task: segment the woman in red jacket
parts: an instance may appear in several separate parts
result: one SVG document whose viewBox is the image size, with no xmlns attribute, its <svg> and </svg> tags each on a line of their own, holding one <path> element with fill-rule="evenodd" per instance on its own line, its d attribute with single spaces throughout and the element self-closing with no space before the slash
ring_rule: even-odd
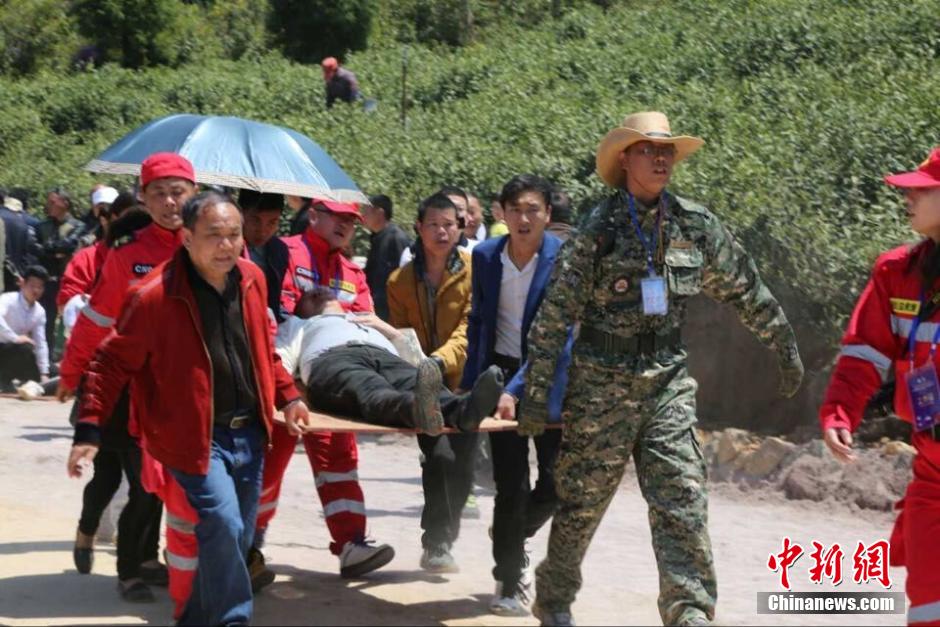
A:
<svg viewBox="0 0 940 627">
<path fill-rule="evenodd" d="M 926 239 L 914 246 L 901 246 L 878 257 L 871 278 L 856 306 L 842 341 L 842 348 L 819 415 L 825 443 L 841 462 L 854 461 L 851 432 L 859 425 L 866 403 L 893 371 L 896 382 L 894 402 L 896 414 L 914 426 L 912 442 L 918 453 L 913 462 L 913 480 L 909 485 L 892 533 L 891 564 L 906 566 L 908 573 L 906 589 L 910 602 L 907 622 L 918 625 L 940 625 L 940 545 L 937 539 L 940 526 L 940 391 L 937 348 L 940 338 L 940 148 L 935 149 L 916 171 L 887 176 L 885 182 L 902 190 L 912 228 Z"/>
</svg>

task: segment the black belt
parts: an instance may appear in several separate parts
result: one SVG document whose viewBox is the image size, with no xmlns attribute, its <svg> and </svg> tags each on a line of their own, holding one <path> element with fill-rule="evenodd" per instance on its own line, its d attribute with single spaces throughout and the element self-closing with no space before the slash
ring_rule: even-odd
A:
<svg viewBox="0 0 940 627">
<path fill-rule="evenodd" d="M 493 364 L 502 369 L 506 382 L 513 377 L 520 367 L 520 360 L 521 359 L 497 353 L 494 353 L 493 358 Z"/>
<path fill-rule="evenodd" d="M 257 414 L 255 410 L 235 410 L 215 416 L 214 425 L 226 427 L 233 429 L 238 429 L 246 427 L 254 423 L 257 419 Z"/>
<path fill-rule="evenodd" d="M 594 328 L 585 326 L 581 328 L 578 341 L 583 342 L 600 351 L 610 354 L 637 355 L 648 355 L 664 349 L 673 349 L 681 343 L 681 333 L 679 329 L 674 329 L 665 334 L 660 335 L 652 332 L 626 337 L 621 336 Z"/>
</svg>

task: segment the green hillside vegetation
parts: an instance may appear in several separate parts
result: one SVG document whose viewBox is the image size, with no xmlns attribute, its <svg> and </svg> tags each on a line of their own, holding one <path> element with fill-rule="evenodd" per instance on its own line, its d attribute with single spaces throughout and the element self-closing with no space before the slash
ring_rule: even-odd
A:
<svg viewBox="0 0 940 627">
<path fill-rule="evenodd" d="M 605 192 L 594 172 L 594 150 L 600 137 L 630 111 L 659 109 L 671 116 L 674 132 L 702 135 L 707 146 L 677 170 L 674 191 L 705 203 L 725 221 L 753 253 L 773 289 L 785 299 L 815 368 L 828 358 L 876 253 L 914 238 L 906 226 L 899 196 L 880 181 L 883 173 L 914 167 L 936 142 L 940 119 L 940 1 L 818 1 L 683 0 L 623 3 L 608 9 L 585 3 L 533 19 L 490 19 L 469 44 L 401 43 L 401 29 L 391 20 L 397 3 L 379 3 L 367 49 L 347 55 L 346 64 L 357 73 L 365 96 L 379 101 L 375 113 L 344 105 L 325 111 L 319 67 L 286 60 L 279 52 L 245 54 L 238 61 L 209 58 L 174 69 L 159 67 L 137 71 L 110 65 L 85 73 L 41 70 L 26 78 L 0 78 L 4 104 L 0 122 L 0 186 L 24 186 L 36 194 L 55 184 L 83 193 L 95 178 L 79 168 L 120 136 L 149 119 L 174 112 L 234 115 L 290 126 L 316 139 L 368 193 L 389 193 L 400 209 L 400 221 L 409 221 L 418 200 L 443 183 L 458 183 L 484 196 L 495 193 L 511 175 L 525 171 L 540 173 L 566 188 L 583 210 Z M 402 58 L 407 49 L 407 122 L 401 120 Z"/>
</svg>

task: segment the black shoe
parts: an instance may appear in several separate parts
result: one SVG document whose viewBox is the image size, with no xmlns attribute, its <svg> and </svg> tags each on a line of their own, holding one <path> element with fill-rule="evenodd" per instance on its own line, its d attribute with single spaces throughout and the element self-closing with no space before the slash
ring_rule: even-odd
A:
<svg viewBox="0 0 940 627">
<path fill-rule="evenodd" d="M 419 431 L 432 436 L 438 435 L 442 432 L 444 423 L 440 405 L 440 392 L 442 388 L 442 375 L 437 362 L 430 358 L 425 358 L 418 364 L 416 381 L 413 393 L 414 397 L 413 413 L 415 426 Z"/>
<path fill-rule="evenodd" d="M 94 540 L 94 536 L 87 536 L 78 530 L 76 533 L 76 541 L 73 547 L 73 560 L 77 571 L 81 574 L 89 574 L 92 570 L 94 559 L 94 551 L 93 546 Z M 77 541 L 83 537 L 91 545 L 86 548 L 79 547 Z"/>
<path fill-rule="evenodd" d="M 498 366 L 492 365 L 478 377 L 470 393 L 464 397 L 457 420 L 457 425 L 460 431 L 467 432 L 476 431 L 483 419 L 491 415 L 496 406 L 503 391 L 504 380 L 502 371 Z"/>
<path fill-rule="evenodd" d="M 168 570 L 166 566 L 158 561 L 154 560 L 155 565 L 147 565 L 141 564 L 139 568 L 139 574 L 142 581 L 146 584 L 150 586 L 167 587 L 169 582 Z"/>
<path fill-rule="evenodd" d="M 89 574 L 92 569 L 94 558 L 94 553 L 92 548 L 80 548 L 76 546 L 73 549 L 73 560 L 77 571 L 81 574 Z"/>
<path fill-rule="evenodd" d="M 120 595 L 123 600 L 134 603 L 145 603 L 154 602 L 155 598 L 149 587 L 140 579 L 136 578 L 125 581 L 118 581 L 118 590 Z"/>
</svg>

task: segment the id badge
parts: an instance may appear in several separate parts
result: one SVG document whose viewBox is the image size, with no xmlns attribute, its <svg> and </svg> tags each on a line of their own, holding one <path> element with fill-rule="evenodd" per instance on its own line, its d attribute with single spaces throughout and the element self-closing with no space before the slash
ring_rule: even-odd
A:
<svg viewBox="0 0 940 627">
<path fill-rule="evenodd" d="M 651 276 L 641 280 L 641 288 L 643 307 L 643 311 L 645 315 L 666 315 L 668 311 L 667 289 L 664 277 L 656 276 Z"/>
<path fill-rule="evenodd" d="M 932 428 L 935 423 L 935 417 L 940 411 L 940 385 L 934 363 L 931 361 L 926 364 L 910 371 L 906 376 L 906 381 L 913 408 L 915 431 L 921 431 Z"/>
</svg>

